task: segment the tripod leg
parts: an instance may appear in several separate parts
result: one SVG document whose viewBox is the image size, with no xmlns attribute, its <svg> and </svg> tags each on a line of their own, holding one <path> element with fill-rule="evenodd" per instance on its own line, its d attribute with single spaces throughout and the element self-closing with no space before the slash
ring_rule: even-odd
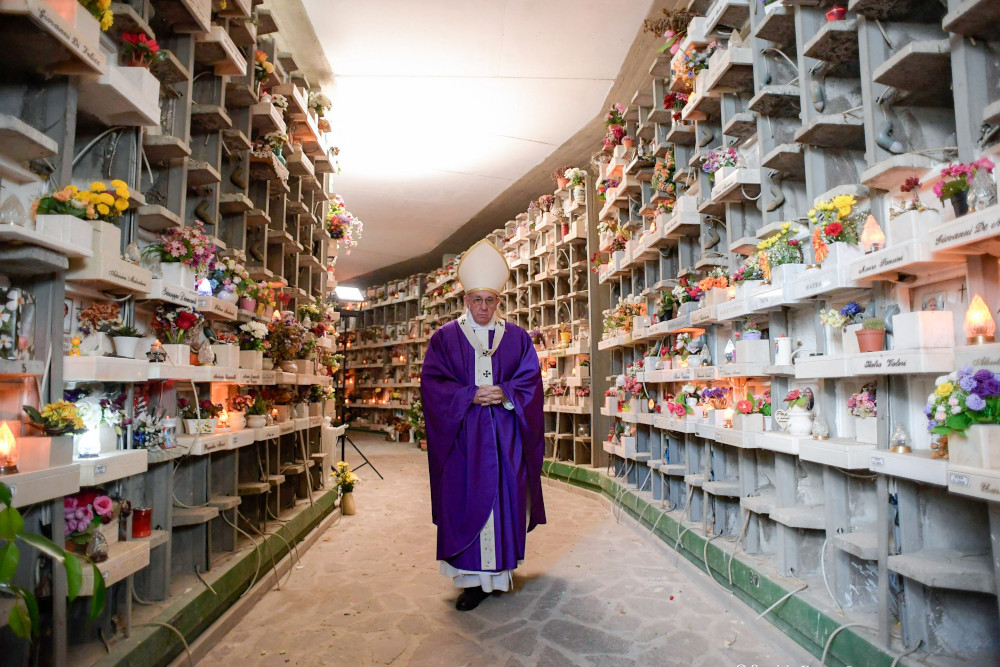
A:
<svg viewBox="0 0 1000 667">
<path fill-rule="evenodd" d="M 380 479 L 385 479 L 365 455 L 361 451 L 355 443 L 345 434 L 346 441 L 350 442 L 350 443 L 357 453 L 366 461 L 355 469 L 356 470 L 360 469 L 366 465 L 370 466 L 376 473 Z"/>
</svg>

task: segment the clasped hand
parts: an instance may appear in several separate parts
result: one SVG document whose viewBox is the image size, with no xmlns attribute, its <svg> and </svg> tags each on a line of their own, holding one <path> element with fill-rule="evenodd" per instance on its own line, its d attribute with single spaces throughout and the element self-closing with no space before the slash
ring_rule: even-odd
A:
<svg viewBox="0 0 1000 667">
<path fill-rule="evenodd" d="M 498 386 L 492 385 L 485 385 L 478 388 L 473 400 L 473 404 L 488 406 L 502 404 L 506 399 L 502 389 Z"/>
</svg>

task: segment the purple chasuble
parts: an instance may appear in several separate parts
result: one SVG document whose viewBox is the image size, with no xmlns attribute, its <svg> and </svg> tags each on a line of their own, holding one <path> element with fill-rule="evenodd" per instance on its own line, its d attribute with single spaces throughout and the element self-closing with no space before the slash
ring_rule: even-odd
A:
<svg viewBox="0 0 1000 667">
<path fill-rule="evenodd" d="M 479 535 L 493 511 L 496 537 L 496 566 L 489 571 L 513 570 L 524 556 L 526 532 L 545 522 L 540 476 L 544 452 L 543 390 L 537 355 L 526 331 L 508 322 L 503 337 L 492 359 L 493 383 L 501 388 L 515 408 L 476 405 L 472 402 L 478 388 L 473 377 L 476 351 L 466 338 L 456 320 L 441 327 L 430 340 L 421 375 L 421 391 L 427 428 L 432 520 L 438 526 L 437 557 L 462 570 L 482 571 Z"/>
</svg>

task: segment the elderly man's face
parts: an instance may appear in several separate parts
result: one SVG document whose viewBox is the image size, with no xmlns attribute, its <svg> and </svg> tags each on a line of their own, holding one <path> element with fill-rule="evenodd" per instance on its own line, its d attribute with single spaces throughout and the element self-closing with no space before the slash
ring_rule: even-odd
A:
<svg viewBox="0 0 1000 667">
<path fill-rule="evenodd" d="M 499 297 L 492 292 L 485 290 L 480 290 L 468 294 L 464 297 L 464 301 L 472 316 L 475 322 L 480 325 L 487 325 L 493 318 L 495 312 L 499 304 Z"/>
</svg>

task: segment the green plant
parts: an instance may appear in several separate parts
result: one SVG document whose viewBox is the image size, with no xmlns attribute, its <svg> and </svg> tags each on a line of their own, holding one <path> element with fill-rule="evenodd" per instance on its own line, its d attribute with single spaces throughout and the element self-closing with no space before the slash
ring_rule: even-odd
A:
<svg viewBox="0 0 1000 667">
<path fill-rule="evenodd" d="M 412 402 L 408 410 L 407 418 L 414 432 L 414 438 L 418 440 L 426 438 L 426 425 L 421 398 L 415 398 Z"/>
<path fill-rule="evenodd" d="M 253 402 L 250 406 L 246 408 L 246 415 L 256 415 L 260 416 L 267 415 L 271 409 L 271 405 L 269 401 L 265 400 L 262 394 L 258 394 L 253 397 Z"/>
<path fill-rule="evenodd" d="M 862 329 L 867 330 L 885 330 L 885 324 L 882 318 L 875 317 L 865 319 L 862 323 Z"/>
<path fill-rule="evenodd" d="M 108 332 L 111 337 L 120 337 L 141 338 L 145 336 L 136 329 L 126 325 L 121 325 L 123 326 L 113 328 Z"/>
<path fill-rule="evenodd" d="M 32 591 L 12 583 L 19 564 L 20 552 L 16 543 L 21 542 L 62 563 L 66 573 L 68 600 L 73 601 L 78 595 L 82 585 L 82 558 L 68 553 L 48 539 L 39 535 L 24 532 L 24 520 L 19 511 L 13 507 L 11 489 L 0 481 L 0 502 L 4 506 L 0 513 L 0 541 L 4 542 L 0 548 L 0 594 L 15 597 L 15 602 L 9 613 L 7 621 L 12 632 L 19 637 L 32 641 L 38 638 L 40 627 L 39 607 Z M 93 569 L 94 588 L 89 609 L 90 621 L 96 620 L 104 608 L 106 591 L 103 577 L 95 564 L 89 563 Z"/>
</svg>

